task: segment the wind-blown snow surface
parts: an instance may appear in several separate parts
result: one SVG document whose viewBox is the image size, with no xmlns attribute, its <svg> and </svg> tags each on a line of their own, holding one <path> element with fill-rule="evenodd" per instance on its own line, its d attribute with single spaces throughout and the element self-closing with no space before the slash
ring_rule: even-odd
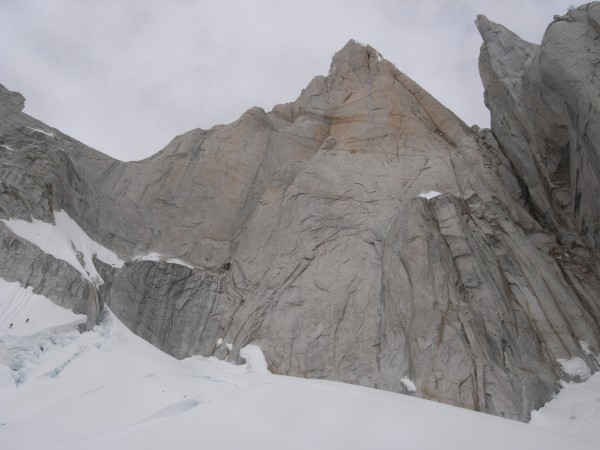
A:
<svg viewBox="0 0 600 450">
<path fill-rule="evenodd" d="M 301 379 L 254 372 L 257 367 L 237 366 L 210 358 L 194 357 L 179 361 L 161 352 L 127 330 L 109 311 L 105 310 L 100 324 L 92 331 L 79 334 L 74 324 L 70 329 L 57 327 L 56 319 L 49 314 L 45 329 L 29 336 L 19 336 L 4 329 L 0 340 L 0 447 L 10 449 L 194 449 L 457 449 L 597 449 L 596 443 L 553 431 L 407 396 L 334 382 Z M 245 354 L 255 365 L 262 366 L 258 347 L 248 347 Z M 18 310 L 27 315 L 40 305 L 23 306 Z"/>
</svg>

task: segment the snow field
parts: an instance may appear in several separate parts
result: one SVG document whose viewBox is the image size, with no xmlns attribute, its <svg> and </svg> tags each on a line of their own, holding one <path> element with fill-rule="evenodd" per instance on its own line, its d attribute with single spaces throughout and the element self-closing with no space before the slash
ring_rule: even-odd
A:
<svg viewBox="0 0 600 450">
<path fill-rule="evenodd" d="M 46 329 L 29 336 L 0 335 L 0 380 L 11 379 L 0 384 L 0 442 L 3 448 L 20 449 L 162 449 L 166 448 L 189 449 L 446 449 L 597 449 L 596 442 L 562 433 L 403 395 L 340 383 L 272 375 L 267 372 L 264 356 L 257 346 L 251 344 L 240 351 L 248 363 L 238 366 L 199 356 L 178 360 L 163 353 L 133 334 L 106 309 L 100 324 L 92 331 L 81 334 L 57 316 L 48 315 Z M 10 304 L 8 308 L 29 316 L 41 305 L 30 302 L 17 308 Z"/>
<path fill-rule="evenodd" d="M 596 448 L 600 448 L 600 371 L 582 383 L 568 382 L 561 382 L 561 391 L 556 397 L 539 410 L 532 412 L 530 424 L 541 427 L 577 436 L 591 444 L 595 444 Z"/>
</svg>

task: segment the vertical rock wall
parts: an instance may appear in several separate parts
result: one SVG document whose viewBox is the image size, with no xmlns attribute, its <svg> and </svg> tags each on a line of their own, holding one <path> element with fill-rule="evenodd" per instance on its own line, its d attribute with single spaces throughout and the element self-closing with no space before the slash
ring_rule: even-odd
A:
<svg viewBox="0 0 600 450">
<path fill-rule="evenodd" d="M 118 253 L 126 262 L 122 269 L 93 261 L 105 283 L 96 286 L 83 279 L 73 267 L 45 253 L 1 224 L 0 276 L 32 287 L 61 304 L 87 311 L 92 324 L 104 302 L 136 333 L 178 358 L 197 353 L 239 361 L 239 349 L 252 342 L 261 346 L 273 373 L 332 379 L 415 395 L 520 420 L 548 400 L 565 374 L 556 359 L 578 356 L 596 371 L 599 363 L 585 348 L 600 353 L 600 298 L 598 222 L 599 206 L 596 58 L 598 5 L 591 3 L 552 23 L 541 46 L 528 44 L 504 28 L 481 17 L 476 21 L 484 39 L 480 64 L 493 130 L 471 129 L 372 48 L 351 41 L 334 56 L 328 77 L 315 77 L 295 102 L 276 106 L 271 112 L 251 108 L 234 124 L 187 132 L 151 158 L 133 163 L 116 162 L 21 113 L 23 98 L 0 87 L 1 219 L 34 217 L 52 223 L 54 211 L 65 210 L 93 239 Z M 413 394 L 401 380 L 408 378 L 417 386 Z"/>
</svg>

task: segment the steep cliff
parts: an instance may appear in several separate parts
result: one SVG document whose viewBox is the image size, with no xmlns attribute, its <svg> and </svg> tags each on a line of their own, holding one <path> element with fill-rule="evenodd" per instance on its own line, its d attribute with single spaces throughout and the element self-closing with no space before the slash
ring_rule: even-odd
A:
<svg viewBox="0 0 600 450">
<path fill-rule="evenodd" d="M 577 250 L 582 256 L 595 256 L 596 264 L 600 255 L 600 198 L 597 194 L 600 180 L 600 155 L 599 62 L 600 5 L 594 2 L 569 11 L 566 16 L 557 16 L 545 33 L 541 47 L 525 42 L 502 26 L 492 23 L 483 16 L 478 17 L 476 24 L 484 40 L 480 57 L 480 70 L 485 89 L 485 99 L 492 116 L 492 130 L 512 164 L 516 174 L 526 187 L 530 211 L 542 225 L 557 230 L 562 243 Z"/>
<path fill-rule="evenodd" d="M 479 61 L 488 105 L 492 113 L 492 130 L 471 129 L 371 47 L 351 41 L 334 56 L 329 75 L 315 77 L 295 102 L 277 106 L 270 112 L 252 108 L 233 124 L 185 133 L 148 160 L 128 163 L 116 161 L 21 113 L 23 98 L 0 87 L 0 147 L 2 162 L 0 202 L 0 277 L 27 285 L 57 302 L 88 314 L 90 327 L 105 302 L 137 334 L 179 358 L 198 353 L 239 361 L 239 349 L 252 342 L 261 347 L 273 373 L 332 379 L 408 393 L 413 381 L 418 396 L 521 420 L 551 397 L 564 373 L 558 359 L 578 357 L 596 371 L 600 349 L 599 181 L 597 48 L 599 5 L 590 3 L 551 23 L 541 47 L 526 43 L 502 27 L 479 16 L 477 23 L 484 40 Z M 17 218 L 58 224 L 59 210 L 67 213 L 92 240 L 71 244 L 75 260 L 56 257 L 21 231 Z"/>
</svg>

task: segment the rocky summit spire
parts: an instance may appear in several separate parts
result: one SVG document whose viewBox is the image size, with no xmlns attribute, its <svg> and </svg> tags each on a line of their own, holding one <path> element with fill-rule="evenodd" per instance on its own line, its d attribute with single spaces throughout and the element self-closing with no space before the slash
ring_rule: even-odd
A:
<svg viewBox="0 0 600 450">
<path fill-rule="evenodd" d="M 0 84 L 0 117 L 10 113 L 18 113 L 22 111 L 24 107 L 25 101 L 24 97 L 19 93 L 10 91 Z"/>
<path fill-rule="evenodd" d="M 527 64 L 539 51 L 539 46 L 525 41 L 511 31 L 499 24 L 492 22 L 483 15 L 478 15 L 475 23 L 483 40 L 481 54 L 487 57 L 486 62 L 491 65 L 491 68 L 499 78 L 510 78 L 519 77 Z M 481 76 L 486 76 L 485 69 Z"/>
<path fill-rule="evenodd" d="M 352 39 L 351 38 L 342 49 L 334 54 L 330 68 L 329 75 L 334 83 L 346 82 L 353 81 L 355 85 L 358 83 L 367 83 L 379 75 L 384 72 L 392 74 L 399 71 L 392 64 L 383 59 L 382 55 L 371 46 L 362 44 Z"/>
<path fill-rule="evenodd" d="M 480 16 L 477 22 L 484 39 L 480 63 L 493 130 L 473 130 L 372 48 L 350 40 L 334 57 L 329 75 L 315 77 L 295 102 L 275 106 L 272 112 L 252 108 L 233 124 L 191 131 L 175 138 L 163 151 L 143 161 L 124 163 L 110 159 L 19 112 L 19 97 L 0 92 L 0 105 L 12 114 L 0 117 L 0 278 L 20 282 L 60 304 L 88 314 L 91 327 L 104 303 L 131 329 L 155 345 L 178 357 L 200 354 L 241 362 L 239 351 L 249 343 L 260 345 L 272 372 L 305 377 L 326 378 L 404 393 L 521 420 L 551 397 L 560 380 L 579 377 L 558 362 L 572 359 L 597 371 L 600 348 L 599 257 L 600 189 L 598 88 L 596 84 L 598 4 L 591 4 L 551 24 L 541 47 L 526 43 L 504 28 Z M 33 217 L 39 230 L 53 230 L 62 224 L 117 254 L 125 263 L 118 267 L 84 254 L 68 245 L 51 255 L 21 221 Z"/>
<path fill-rule="evenodd" d="M 515 170 L 527 188 L 526 194 L 533 212 L 544 226 L 551 226 L 559 231 L 561 241 L 572 247 L 591 248 L 596 257 L 600 256 L 600 236 L 596 225 L 599 219 L 600 199 L 593 191 L 600 179 L 600 118 L 596 104 L 600 91 L 594 79 L 600 59 L 597 55 L 598 21 L 600 14 L 600 3 L 594 2 L 570 10 L 565 16 L 557 16 L 547 29 L 541 46 L 527 43 L 504 27 L 479 16 L 476 23 L 485 42 L 481 48 L 479 63 L 481 76 L 485 89 L 486 104 L 490 110 L 492 130 L 513 163 Z"/>
</svg>

